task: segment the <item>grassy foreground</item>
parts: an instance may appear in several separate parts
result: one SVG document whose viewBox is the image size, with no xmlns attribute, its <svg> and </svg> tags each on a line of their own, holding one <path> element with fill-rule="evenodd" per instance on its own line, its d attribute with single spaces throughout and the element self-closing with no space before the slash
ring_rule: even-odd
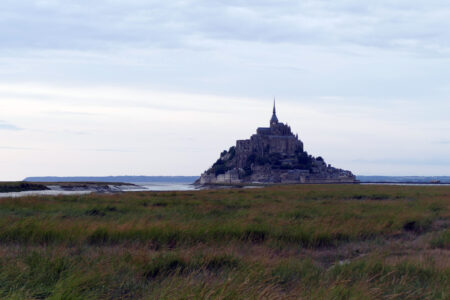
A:
<svg viewBox="0 0 450 300">
<path fill-rule="evenodd" d="M 259 189 L 210 190 L 191 192 L 142 192 L 107 195 L 7 198 L 0 199 L 0 299 L 450 299 L 450 187 L 334 185 L 303 185 L 297 186 L 277 186 Z"/>
</svg>

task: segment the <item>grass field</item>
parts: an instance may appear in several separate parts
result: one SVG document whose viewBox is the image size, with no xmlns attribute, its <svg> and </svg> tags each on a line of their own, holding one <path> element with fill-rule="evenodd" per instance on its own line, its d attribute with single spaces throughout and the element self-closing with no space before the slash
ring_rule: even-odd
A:
<svg viewBox="0 0 450 300">
<path fill-rule="evenodd" d="M 211 190 L 182 192 L 141 192 L 106 195 L 96 194 L 75 196 L 0 198 L 0 299 L 450 299 L 450 187 L 335 185 L 294 185 L 252 189 Z"/>
</svg>

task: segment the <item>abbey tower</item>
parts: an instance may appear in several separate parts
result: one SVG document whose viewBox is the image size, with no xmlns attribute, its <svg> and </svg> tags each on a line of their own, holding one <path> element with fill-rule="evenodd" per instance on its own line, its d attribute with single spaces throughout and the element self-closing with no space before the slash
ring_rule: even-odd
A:
<svg viewBox="0 0 450 300">
<path fill-rule="evenodd" d="M 204 172 L 196 183 L 201 184 L 235 184 L 258 183 L 352 183 L 356 182 L 355 176 L 349 171 L 338 169 L 326 164 L 321 157 L 315 158 L 303 150 L 303 143 L 297 136 L 293 134 L 289 126 L 278 121 L 274 99 L 274 105 L 269 127 L 263 127 L 257 128 L 256 133 L 246 140 L 239 140 L 228 151 L 224 151 L 210 169 Z"/>
</svg>

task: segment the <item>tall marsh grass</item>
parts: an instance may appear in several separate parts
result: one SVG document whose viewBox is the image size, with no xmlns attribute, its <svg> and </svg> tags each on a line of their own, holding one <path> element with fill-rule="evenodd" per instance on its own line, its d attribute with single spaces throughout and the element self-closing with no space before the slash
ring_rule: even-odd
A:
<svg viewBox="0 0 450 300">
<path fill-rule="evenodd" d="M 446 187 L 417 187 L 338 185 L 273 186 L 274 187 L 250 190 L 210 190 L 194 192 L 144 192 L 107 195 L 7 198 L 0 198 L 0 299 L 284 299 L 448 299 L 450 295 L 449 225 L 450 221 L 450 189 Z"/>
</svg>

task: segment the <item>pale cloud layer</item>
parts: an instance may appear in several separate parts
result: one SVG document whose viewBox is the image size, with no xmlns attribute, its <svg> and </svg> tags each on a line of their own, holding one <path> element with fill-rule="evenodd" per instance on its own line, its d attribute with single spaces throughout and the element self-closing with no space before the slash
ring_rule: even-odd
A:
<svg viewBox="0 0 450 300">
<path fill-rule="evenodd" d="M 359 174 L 404 175 L 449 175 L 450 48 L 450 6 L 444 1 L 376 1 L 372 3 L 357 1 L 119 1 L 112 0 L 92 1 L 2 1 L 0 11 L 0 179 L 19 179 L 33 175 L 197 175 L 216 160 L 220 151 L 234 144 L 235 140 L 249 137 L 257 127 L 266 125 L 273 95 L 279 99 L 279 117 L 299 133 L 310 153 L 323 156 L 331 163 Z"/>
<path fill-rule="evenodd" d="M 1 120 L 0 121 L 0 130 L 20 130 L 20 128 L 14 125 Z"/>
<path fill-rule="evenodd" d="M 321 44 L 327 45 L 350 44 L 364 46 L 403 48 L 412 51 L 424 50 L 439 53 L 448 53 L 450 47 L 448 30 L 450 9 L 447 2 L 442 0 L 420 1 L 390 1 L 384 0 L 367 3 L 355 0 L 339 1 L 318 0 L 302 1 L 213 1 L 184 0 L 180 1 L 119 1 L 109 0 L 89 1 L 85 0 L 59 1 L 30 1 L 4 0 L 2 4 L 1 20 L 4 25 L 2 32 L 3 48 L 24 47 L 71 49 L 113 48 L 118 46 L 127 47 L 134 45 L 185 49 L 198 47 L 198 42 L 202 40 L 234 40 L 246 42 L 289 43 L 302 45 Z"/>
</svg>

